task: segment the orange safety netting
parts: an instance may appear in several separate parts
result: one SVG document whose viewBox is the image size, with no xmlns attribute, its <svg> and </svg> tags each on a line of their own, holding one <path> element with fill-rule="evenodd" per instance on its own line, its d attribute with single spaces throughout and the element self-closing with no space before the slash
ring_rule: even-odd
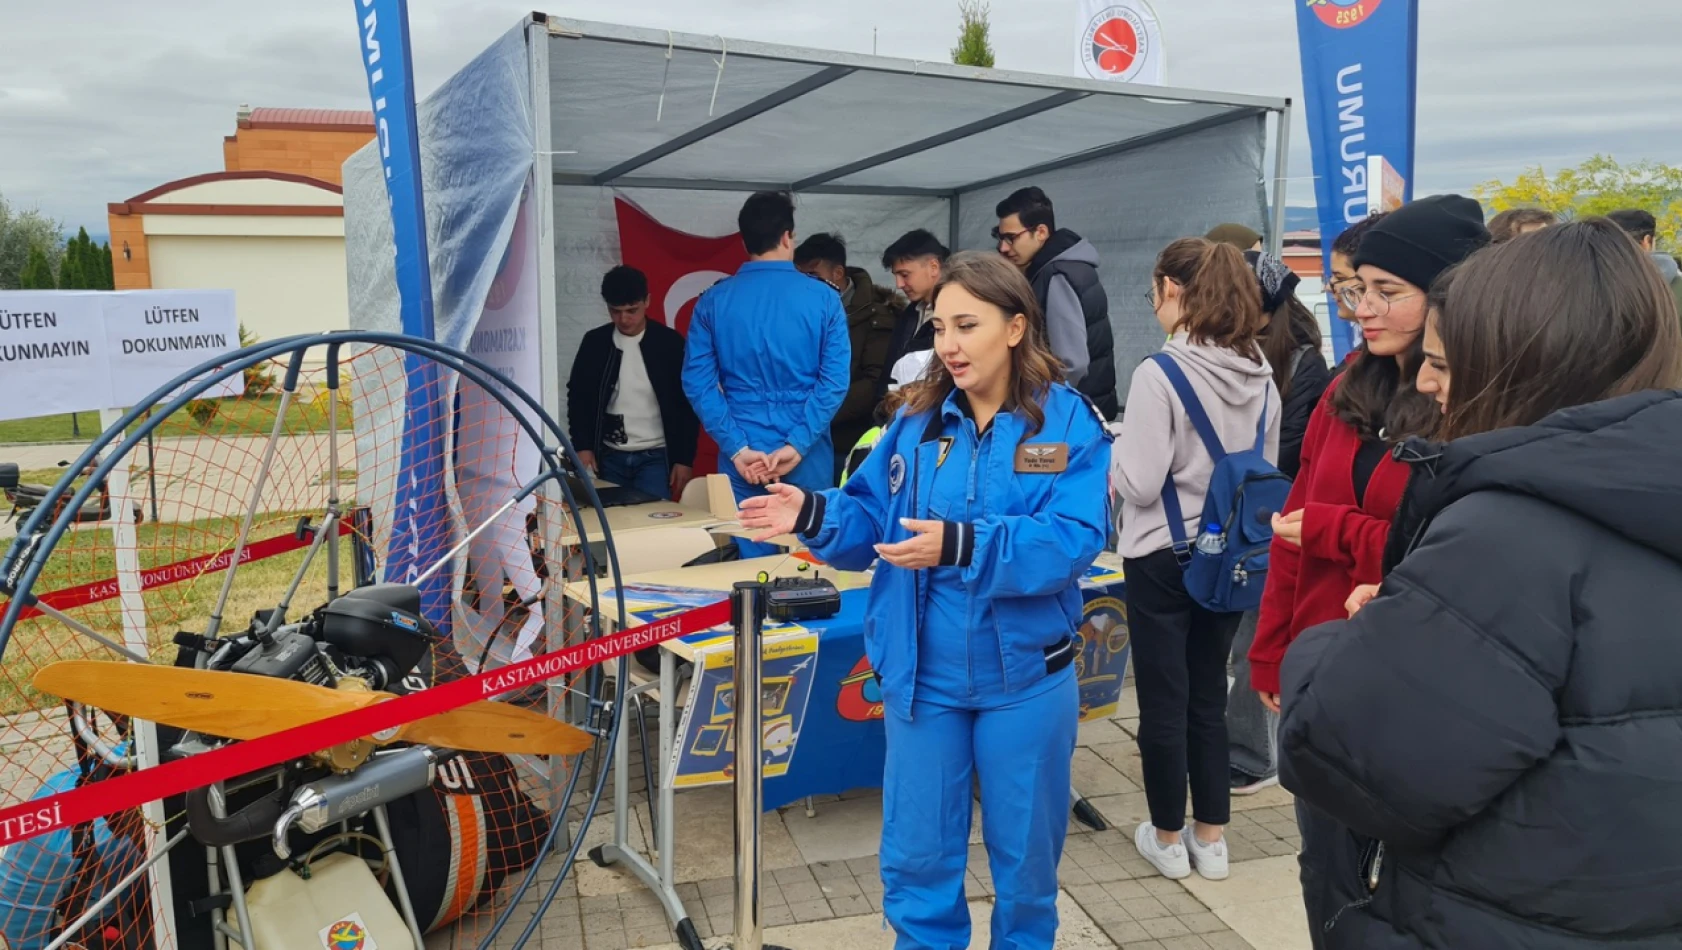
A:
<svg viewBox="0 0 1682 950">
<path fill-rule="evenodd" d="M 31 592 L 89 629 L 159 664 L 194 663 L 176 640 L 208 633 L 243 523 L 250 517 L 249 534 L 222 613 L 219 636 L 242 635 L 297 582 L 286 622 L 303 621 L 329 600 L 329 546 L 337 546 L 339 593 L 373 579 L 384 560 L 397 498 L 406 389 L 402 353 L 386 348 L 345 346 L 338 397 L 326 389 L 325 346 L 310 349 L 295 395 L 281 392 L 284 359 L 247 369 L 241 396 L 194 401 L 159 421 L 150 444 L 139 438 L 112 450 L 120 463 L 53 547 Z M 516 425 L 510 408 L 480 387 L 447 371 L 433 411 L 446 420 L 443 438 L 419 449 L 444 460 L 451 517 L 445 548 L 466 540 L 467 548 L 444 569 L 454 592 L 446 632 L 396 689 L 421 687 L 569 644 L 559 604 L 560 554 L 573 540 L 557 487 L 547 488 L 490 521 L 542 464 L 538 443 Z M 0 858 L 0 946 L 41 949 L 103 897 L 118 895 L 70 939 L 87 948 L 208 947 L 212 917 L 234 923 L 225 853 L 206 848 L 191 832 L 158 867 L 118 894 L 117 882 L 186 826 L 181 799 L 13 845 Z M 431 789 L 389 805 L 398 865 L 422 930 L 454 933 L 457 946 L 476 946 L 533 862 L 554 821 L 576 818 L 591 789 L 581 781 L 571 802 L 561 800 L 578 763 L 474 752 L 440 766 Z M 0 807 L 61 791 L 135 767 L 136 724 L 118 716 L 73 707 L 31 687 L 36 672 L 57 660 L 121 657 L 57 618 L 36 614 L 17 623 L 0 658 Z M 375 822 L 365 818 L 311 837 L 295 833 L 293 862 L 345 852 L 362 857 L 396 909 L 401 906 L 389 855 L 383 855 Z M 274 890 L 268 878 L 293 872 L 275 857 L 266 834 L 231 849 L 250 895 Z M 585 677 L 502 699 L 558 716 L 576 707 Z M 327 517 L 336 473 L 343 530 L 310 553 Z M 227 792 L 230 811 L 279 788 L 271 781 Z M 178 753 L 179 730 L 160 728 L 158 744 L 165 762 Z M 25 470 L 23 482 L 50 483 L 69 469 Z M 329 774 L 313 762 L 290 783 Z M 558 865 L 568 839 L 562 834 L 548 862 Z M 329 413 L 336 400 L 338 434 L 329 436 Z"/>
</svg>

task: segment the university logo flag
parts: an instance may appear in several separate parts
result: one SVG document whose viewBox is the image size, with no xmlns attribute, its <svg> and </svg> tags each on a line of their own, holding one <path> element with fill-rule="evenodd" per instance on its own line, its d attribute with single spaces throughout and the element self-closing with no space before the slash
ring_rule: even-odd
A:
<svg viewBox="0 0 1682 950">
<path fill-rule="evenodd" d="M 1160 23 L 1154 10 L 1146 0 L 1080 0 L 1077 4 L 1075 75 L 1093 79 L 1163 85 L 1166 81 L 1166 59 Z"/>
<path fill-rule="evenodd" d="M 1291 0 L 1296 3 L 1305 98 L 1325 269 L 1330 284 L 1332 243 L 1346 227 L 1368 216 L 1370 206 L 1392 207 L 1410 198 L 1413 183 L 1417 28 L 1417 0 Z M 1358 327 L 1333 320 L 1334 355 L 1341 360 L 1357 343 Z M 1328 299 L 1333 315 L 1336 302 Z"/>
<path fill-rule="evenodd" d="M 396 278 L 400 296 L 401 325 L 405 334 L 434 339 L 433 302 L 422 193 L 417 115 L 405 0 L 354 0 L 361 51 L 372 103 L 379 151 L 392 215 Z M 451 529 L 445 492 L 442 387 L 438 363 L 410 353 L 407 357 L 407 402 L 397 500 L 384 580 L 412 584 L 449 550 Z M 442 569 L 421 585 L 422 613 L 441 635 L 449 634 L 451 573 Z"/>
</svg>

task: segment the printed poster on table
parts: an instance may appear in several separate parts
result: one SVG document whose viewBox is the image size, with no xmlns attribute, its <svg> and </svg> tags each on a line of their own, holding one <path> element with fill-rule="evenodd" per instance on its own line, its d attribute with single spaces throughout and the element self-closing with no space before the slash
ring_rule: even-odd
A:
<svg viewBox="0 0 1682 950">
<path fill-rule="evenodd" d="M 1077 631 L 1077 653 L 1075 661 L 1080 700 L 1080 721 L 1086 722 L 1112 717 L 1118 708 L 1130 652 L 1130 636 L 1126 610 L 1124 577 L 1120 568 L 1095 565 L 1081 581 L 1084 602 L 1082 622 Z"/>
<path fill-rule="evenodd" d="M 672 765 L 673 787 L 680 789 L 725 783 L 733 779 L 735 760 L 734 731 L 734 647 L 727 639 L 697 650 L 690 693 L 677 733 Z M 787 774 L 806 718 L 817 669 L 819 634 L 799 628 L 790 628 L 793 632 L 773 636 L 768 630 L 763 642 L 761 686 L 763 777 L 770 780 Z"/>
</svg>

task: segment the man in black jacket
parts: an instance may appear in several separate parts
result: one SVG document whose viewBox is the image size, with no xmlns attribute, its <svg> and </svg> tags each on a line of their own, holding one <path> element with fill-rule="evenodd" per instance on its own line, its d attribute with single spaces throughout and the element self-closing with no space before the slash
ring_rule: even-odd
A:
<svg viewBox="0 0 1682 950">
<path fill-rule="evenodd" d="M 646 276 L 635 268 L 620 265 L 604 276 L 601 291 L 612 321 L 587 333 L 579 346 L 568 383 L 568 418 L 570 435 L 583 463 L 602 479 L 661 498 L 678 498 L 691 478 L 700 424 L 681 386 L 686 342 L 675 330 L 648 320 L 649 291 Z"/>
<path fill-rule="evenodd" d="M 1107 295 L 1097 275 L 1098 255 L 1093 245 L 1069 229 L 1057 229 L 1053 204 L 1040 188 L 1030 187 L 1017 191 L 998 204 L 996 211 L 1000 221 L 992 233 L 1001 254 L 1025 272 L 1045 313 L 1047 332 L 1052 350 L 1065 363 L 1069 384 L 1090 398 L 1108 420 L 1116 419 L 1120 410 L 1114 361 L 1113 332 L 1109 321 Z"/>
</svg>

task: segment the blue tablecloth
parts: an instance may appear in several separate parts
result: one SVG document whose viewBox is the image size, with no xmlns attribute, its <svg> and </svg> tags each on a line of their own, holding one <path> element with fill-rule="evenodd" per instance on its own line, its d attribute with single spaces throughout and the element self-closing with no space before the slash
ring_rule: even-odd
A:
<svg viewBox="0 0 1682 950">
<path fill-rule="evenodd" d="M 795 625 L 771 624 L 763 631 L 762 704 L 766 729 L 764 797 L 768 810 L 813 796 L 881 785 L 885 746 L 880 694 L 865 655 L 862 630 L 869 591 L 859 589 L 842 592 L 842 610 L 834 617 Z M 692 686 L 674 738 L 674 786 L 680 789 L 727 782 L 733 777 L 733 647 L 727 627 L 684 638 L 695 651 Z M 1118 570 L 1094 567 L 1081 582 L 1086 602 L 1076 663 L 1083 721 L 1112 715 L 1118 704 L 1129 652 L 1123 580 Z M 716 602 L 720 593 L 698 589 L 629 585 L 624 592 L 635 622 L 648 622 L 690 607 Z"/>
</svg>

